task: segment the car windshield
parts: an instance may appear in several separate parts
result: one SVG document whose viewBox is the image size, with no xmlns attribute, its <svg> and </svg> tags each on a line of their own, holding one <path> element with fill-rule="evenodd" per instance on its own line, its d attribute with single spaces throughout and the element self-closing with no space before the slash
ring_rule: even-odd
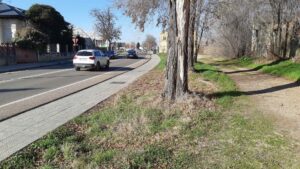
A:
<svg viewBox="0 0 300 169">
<path fill-rule="evenodd" d="M 85 51 L 81 51 L 77 53 L 77 56 L 93 56 L 93 53 L 91 52 Z"/>
</svg>

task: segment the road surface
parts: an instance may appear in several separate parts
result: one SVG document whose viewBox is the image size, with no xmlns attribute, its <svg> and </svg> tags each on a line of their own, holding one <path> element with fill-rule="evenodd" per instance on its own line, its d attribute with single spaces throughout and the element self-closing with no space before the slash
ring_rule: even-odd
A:
<svg viewBox="0 0 300 169">
<path fill-rule="evenodd" d="M 120 70 L 127 70 L 126 67 L 135 63 L 141 61 L 141 59 L 119 59 L 111 61 L 111 65 L 109 70 L 95 71 L 75 71 L 71 63 L 67 64 L 40 68 L 14 72 L 2 73 L 0 74 L 0 120 L 2 120 L 1 115 L 5 114 L 5 118 L 7 118 L 7 114 L 9 114 L 11 109 L 2 109 L 8 106 L 21 100 L 42 94 L 45 98 L 47 93 L 50 93 L 54 90 L 62 88 L 72 87 L 72 84 L 75 84 L 79 82 L 85 81 L 94 77 L 103 76 L 108 73 Z M 18 113 L 12 112 L 14 116 Z M 71 93 L 66 93 L 66 95 Z"/>
</svg>

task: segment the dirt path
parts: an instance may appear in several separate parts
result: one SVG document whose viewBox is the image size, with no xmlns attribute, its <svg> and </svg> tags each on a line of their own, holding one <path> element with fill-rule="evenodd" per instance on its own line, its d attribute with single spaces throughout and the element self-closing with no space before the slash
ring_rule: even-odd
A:
<svg viewBox="0 0 300 169">
<path fill-rule="evenodd" d="M 285 135 L 289 135 L 298 140 L 300 140 L 300 83 L 290 81 L 283 78 L 273 76 L 256 71 L 252 71 L 248 69 L 240 68 L 234 68 L 225 66 L 219 68 L 226 73 L 235 81 L 241 92 L 245 95 L 249 96 L 250 100 L 257 109 L 262 112 L 273 116 L 275 120 L 278 125 L 280 131 Z"/>
</svg>

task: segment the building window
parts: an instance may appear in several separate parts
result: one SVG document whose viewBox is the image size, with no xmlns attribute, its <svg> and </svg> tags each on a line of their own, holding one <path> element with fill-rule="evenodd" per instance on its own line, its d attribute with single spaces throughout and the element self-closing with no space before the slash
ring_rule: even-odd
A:
<svg viewBox="0 0 300 169">
<path fill-rule="evenodd" d="M 16 34 L 16 28 L 17 30 L 16 24 L 12 24 L 11 26 L 11 30 L 12 36 L 11 34 L 12 38 L 13 39 L 14 39 Z"/>
</svg>

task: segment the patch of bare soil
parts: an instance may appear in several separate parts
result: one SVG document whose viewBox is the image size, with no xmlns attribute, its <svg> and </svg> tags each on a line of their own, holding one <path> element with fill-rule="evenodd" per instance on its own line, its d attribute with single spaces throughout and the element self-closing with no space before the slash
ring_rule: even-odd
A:
<svg viewBox="0 0 300 169">
<path fill-rule="evenodd" d="M 236 83 L 242 93 L 243 94 L 249 96 L 251 102 L 256 109 L 272 116 L 275 120 L 277 124 L 279 130 L 285 135 L 289 135 L 298 140 L 300 140 L 300 87 L 300 83 L 287 80 L 283 78 L 273 76 L 256 71 L 252 71 L 247 69 L 242 69 L 236 70 L 229 68 L 224 68 L 220 68 L 229 75 Z"/>
</svg>

